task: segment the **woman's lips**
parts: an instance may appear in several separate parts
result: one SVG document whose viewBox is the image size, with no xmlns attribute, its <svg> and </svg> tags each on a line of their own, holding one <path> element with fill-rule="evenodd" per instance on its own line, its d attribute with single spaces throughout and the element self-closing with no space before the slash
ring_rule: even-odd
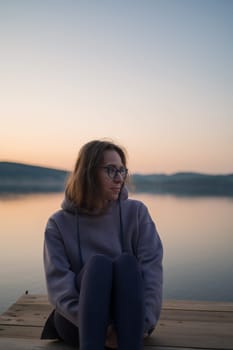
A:
<svg viewBox="0 0 233 350">
<path fill-rule="evenodd" d="M 120 188 L 114 188 L 116 187 L 110 189 L 114 192 L 120 192 Z"/>
</svg>

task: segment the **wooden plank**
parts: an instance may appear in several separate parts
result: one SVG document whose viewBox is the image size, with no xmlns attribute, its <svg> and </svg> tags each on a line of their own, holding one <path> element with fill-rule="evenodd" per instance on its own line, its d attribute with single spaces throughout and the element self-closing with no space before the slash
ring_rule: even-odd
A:
<svg viewBox="0 0 233 350">
<path fill-rule="evenodd" d="M 38 305 L 34 304 L 30 305 L 31 304 L 23 304 L 19 305 L 15 303 L 1 316 L 0 317 L 0 324 L 3 325 L 10 325 L 33 326 L 43 326 L 47 318 L 47 317 L 52 310 L 52 306 L 43 304 Z"/>
<path fill-rule="evenodd" d="M 0 318 L 0 324 L 9 325 L 37 326 L 43 326 L 48 314 L 52 311 L 52 307 L 48 305 L 25 304 L 23 305 L 13 304 Z M 160 322 L 165 321 L 171 321 L 173 320 L 181 323 L 183 322 L 190 321 L 216 323 L 233 323 L 233 312 L 198 311 L 186 310 L 177 310 L 163 310 L 160 318 Z"/>
<path fill-rule="evenodd" d="M 220 311 L 233 312 L 233 302 L 219 302 L 203 301 L 181 300 L 164 300 L 163 305 L 163 309 L 171 309 L 194 310 L 198 310 L 202 311 L 206 310 L 211 311 Z M 17 300 L 17 304 L 34 304 L 32 303 L 39 304 L 48 304 L 48 300 L 47 295 L 33 294 L 24 294 Z"/>
<path fill-rule="evenodd" d="M 195 302 L 184 301 L 178 301 L 176 305 L 174 301 L 169 301 L 164 304 L 160 320 L 156 328 L 151 337 L 145 340 L 145 346 L 147 350 L 162 347 L 163 349 L 171 347 L 183 348 L 228 349 L 233 349 L 233 313 L 231 310 L 232 303 L 218 303 L 214 306 L 213 303 L 198 302 L 195 308 Z M 0 339 L 4 337 L 13 338 L 29 338 L 34 339 L 39 338 L 45 321 L 52 308 L 48 303 L 47 297 L 43 295 L 24 295 L 3 314 L 0 319 Z M 210 304 L 210 310 L 207 308 Z M 222 304 L 223 310 L 221 308 Z"/>
<path fill-rule="evenodd" d="M 152 336 L 145 340 L 145 344 L 150 345 L 170 346 L 199 348 L 203 347 L 207 349 L 233 349 L 233 325 L 230 323 L 223 323 L 193 322 L 183 322 L 181 323 L 177 321 L 167 321 L 163 322 L 159 322 L 158 325 L 152 335 Z"/>
<path fill-rule="evenodd" d="M 163 309 L 178 309 L 187 310 L 212 311 L 216 311 L 233 312 L 233 302 L 221 302 L 203 301 L 183 300 L 164 300 L 163 305 Z"/>
<path fill-rule="evenodd" d="M 204 347 L 208 349 L 214 348 L 215 349 L 233 349 L 233 344 L 232 325 L 226 324 L 216 324 L 214 328 L 208 323 L 200 325 L 192 322 L 188 322 L 181 325 L 177 322 L 167 322 L 164 324 L 159 323 L 159 324 L 156 330 L 152 335 L 152 336 L 144 341 L 145 345 L 149 346 L 186 347 L 199 348 Z M 0 339 L 3 337 L 40 339 L 42 328 L 43 327 L 4 326 L 0 326 Z"/>
<path fill-rule="evenodd" d="M 41 334 L 42 330 L 42 327 L 33 327 L 27 326 L 29 327 L 20 326 L 0 325 L 0 339 L 5 338 L 16 338 L 35 339 L 40 339 Z"/>
<path fill-rule="evenodd" d="M 213 334 L 212 329 L 208 329 L 208 325 L 204 325 L 204 328 L 197 330 L 193 324 L 186 324 L 179 328 L 175 324 L 166 324 L 162 329 L 158 328 L 151 338 L 146 339 L 144 342 L 144 349 L 157 349 L 158 347 L 167 348 L 172 348 L 177 347 L 178 349 L 185 348 L 199 349 L 203 348 L 208 349 L 233 349 L 232 337 L 229 338 L 229 334 L 226 328 L 225 333 L 217 334 Z M 5 326 L 4 333 L 4 337 L 0 337 L 0 344 L 2 344 L 2 339 L 11 338 L 18 338 L 18 342 L 22 339 L 32 340 L 31 341 L 33 345 L 40 337 L 41 331 L 41 327 L 17 327 Z M 0 350 L 5 348 L 0 346 Z"/>
<path fill-rule="evenodd" d="M 211 311 L 184 310 L 180 310 L 173 309 L 169 310 L 162 310 L 160 318 L 160 320 L 176 320 L 180 322 L 188 321 L 205 322 L 216 322 L 220 323 L 225 322 L 233 323 L 233 312 Z"/>
<path fill-rule="evenodd" d="M 45 296 L 25 295 L 20 297 L 17 302 L 10 307 L 0 318 L 0 324 L 23 325 L 42 326 L 48 315 L 52 311 L 52 306 L 48 304 L 47 298 Z M 233 311 L 214 311 L 213 308 L 210 311 L 205 309 L 200 310 L 196 309 L 191 310 L 186 307 L 185 309 L 175 308 L 170 309 L 164 306 L 161 314 L 160 321 L 169 320 L 176 320 L 181 322 L 188 321 L 213 322 L 233 322 Z M 219 306 L 214 309 L 220 310 Z M 182 307 L 184 305 L 182 301 Z"/>
<path fill-rule="evenodd" d="M 3 349 L 10 350 L 41 350 L 39 349 L 47 350 L 45 349 L 52 350 L 57 350 L 61 349 L 62 350 L 69 350 L 72 348 L 59 341 L 47 341 L 37 340 L 33 339 L 33 341 L 29 339 L 21 339 L 5 338 L 1 338 L 0 341 L 0 349 L 5 350 Z"/>
<path fill-rule="evenodd" d="M 72 347 L 68 346 L 61 342 L 57 341 L 34 340 L 26 339 L 3 338 L 2 338 L 0 338 L 0 349 L 13 350 L 61 350 L 68 350 L 73 349 Z M 171 347 L 149 346 L 144 346 L 144 350 L 193 350 L 193 348 L 189 348 Z M 205 350 L 207 349 L 201 348 L 197 349 L 200 350 Z"/>
<path fill-rule="evenodd" d="M 47 295 L 35 294 L 22 294 L 24 295 L 20 296 L 16 303 L 19 304 L 49 304 Z"/>
</svg>

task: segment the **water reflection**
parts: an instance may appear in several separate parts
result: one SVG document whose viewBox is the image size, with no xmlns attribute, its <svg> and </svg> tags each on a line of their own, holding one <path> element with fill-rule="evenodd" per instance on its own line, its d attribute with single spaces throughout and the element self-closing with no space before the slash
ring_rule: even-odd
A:
<svg viewBox="0 0 233 350">
<path fill-rule="evenodd" d="M 168 298 L 233 301 L 233 282 L 231 277 L 233 268 L 232 250 L 233 242 L 233 199 L 208 197 L 182 197 L 142 194 L 132 194 L 133 198 L 141 200 L 147 205 L 156 224 L 164 245 L 164 297 Z M 42 257 L 44 228 L 48 217 L 59 208 L 63 197 L 63 193 L 56 194 L 36 194 L 0 197 L 0 237 L 1 241 L 0 270 L 1 289 L 0 308 L 0 313 L 18 298 L 26 290 L 32 293 L 46 293 L 43 271 Z"/>
<path fill-rule="evenodd" d="M 232 250 L 233 242 L 233 199 L 208 197 L 186 197 L 186 198 L 167 196 L 137 195 L 137 198 L 146 202 L 156 222 L 163 241 L 165 254 L 164 255 L 165 285 L 164 294 L 165 298 L 193 299 L 206 300 L 224 300 L 233 301 L 233 282 L 231 277 L 233 266 Z"/>
<path fill-rule="evenodd" d="M 42 261 L 43 239 L 43 234 L 46 221 L 48 216 L 59 207 L 63 194 L 50 194 L 42 195 L 38 194 L 34 195 L 18 195 L 14 197 L 8 196 L 0 197 L 0 235 L 1 243 L 0 266 L 1 293 L 0 304 L 0 312 L 2 311 L 12 303 L 22 294 L 27 290 L 32 293 L 45 293 L 45 286 Z"/>
</svg>

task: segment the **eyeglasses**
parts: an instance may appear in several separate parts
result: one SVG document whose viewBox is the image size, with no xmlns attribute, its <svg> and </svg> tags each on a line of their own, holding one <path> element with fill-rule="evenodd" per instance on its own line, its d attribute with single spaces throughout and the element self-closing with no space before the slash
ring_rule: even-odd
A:
<svg viewBox="0 0 233 350">
<path fill-rule="evenodd" d="M 115 167 L 110 165 L 108 166 L 101 167 L 99 168 L 103 168 L 106 172 L 108 176 L 112 179 L 116 178 L 118 174 L 118 172 L 121 176 L 121 177 L 125 179 L 126 178 L 128 173 L 128 169 L 124 168 L 126 167 L 120 167 L 122 168 L 118 169 Z"/>
</svg>

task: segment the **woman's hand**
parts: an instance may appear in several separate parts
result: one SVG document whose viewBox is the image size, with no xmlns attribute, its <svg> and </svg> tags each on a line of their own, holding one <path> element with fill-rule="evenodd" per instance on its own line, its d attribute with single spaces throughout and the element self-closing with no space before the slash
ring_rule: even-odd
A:
<svg viewBox="0 0 233 350">
<path fill-rule="evenodd" d="M 116 331 L 113 325 L 112 324 L 108 326 L 106 338 L 105 345 L 105 347 L 112 349 L 117 349 L 118 345 L 117 340 L 117 336 Z M 144 339 L 149 337 L 148 333 L 144 333 L 143 338 Z"/>
<path fill-rule="evenodd" d="M 107 331 L 106 339 L 105 344 L 106 347 L 109 348 L 113 349 L 117 349 L 117 335 L 115 329 L 113 325 L 109 325 Z"/>
</svg>

